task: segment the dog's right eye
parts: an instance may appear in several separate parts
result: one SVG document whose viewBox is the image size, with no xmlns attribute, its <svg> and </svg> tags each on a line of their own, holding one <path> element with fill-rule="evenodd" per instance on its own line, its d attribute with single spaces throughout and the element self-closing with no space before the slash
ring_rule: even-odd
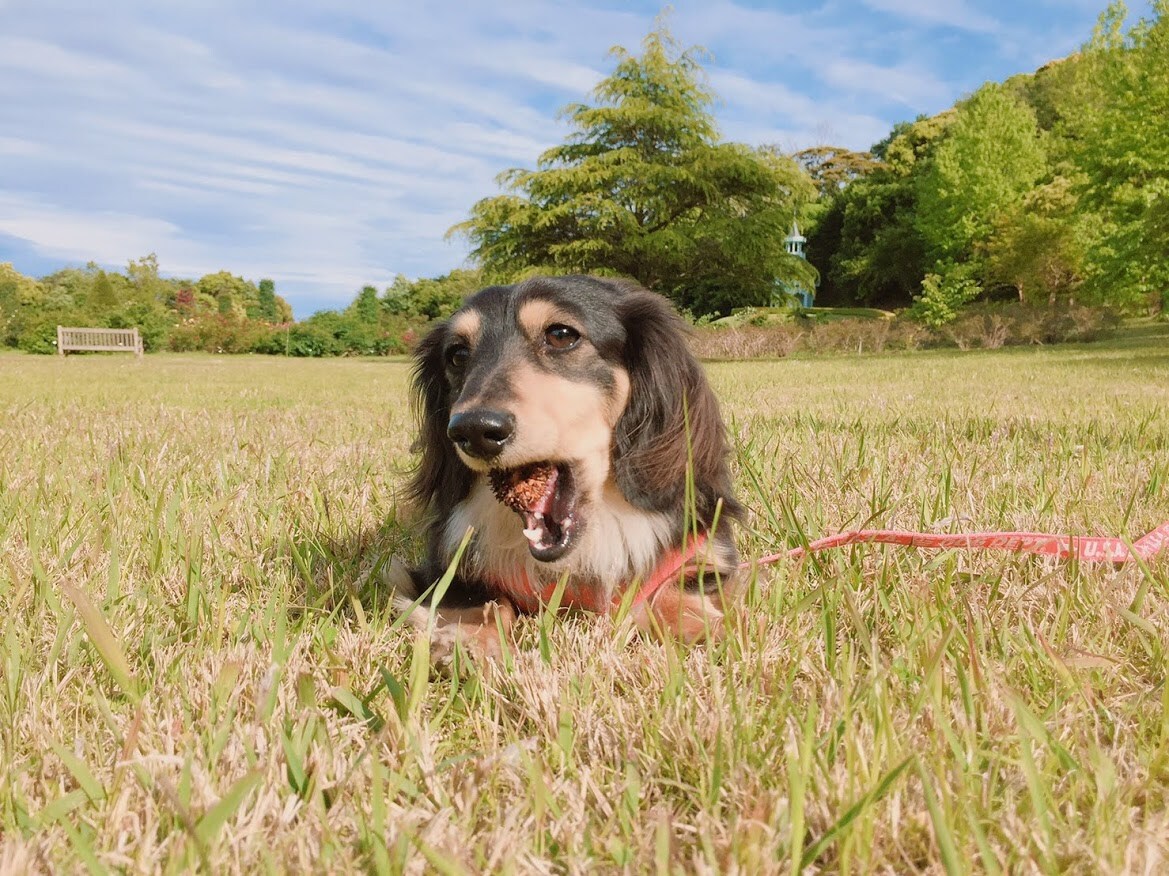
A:
<svg viewBox="0 0 1169 876">
<path fill-rule="evenodd" d="M 546 345 L 555 350 L 566 350 L 574 348 L 580 339 L 580 333 L 575 329 L 569 326 L 561 324 L 554 324 L 545 330 L 544 340 Z"/>
<path fill-rule="evenodd" d="M 461 344 L 449 348 L 446 353 L 446 359 L 448 364 L 452 369 L 461 370 L 466 364 L 470 357 L 470 349 L 465 345 Z"/>
</svg>

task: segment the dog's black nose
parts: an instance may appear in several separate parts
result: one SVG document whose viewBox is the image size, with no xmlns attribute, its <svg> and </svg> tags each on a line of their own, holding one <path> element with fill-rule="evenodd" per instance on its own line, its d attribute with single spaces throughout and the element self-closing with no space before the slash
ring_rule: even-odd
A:
<svg viewBox="0 0 1169 876">
<path fill-rule="evenodd" d="M 509 440 L 513 437 L 515 430 L 515 417 L 509 413 L 485 409 L 478 409 L 452 415 L 448 425 L 448 435 L 465 454 L 484 460 L 489 460 L 499 455 Z"/>
</svg>

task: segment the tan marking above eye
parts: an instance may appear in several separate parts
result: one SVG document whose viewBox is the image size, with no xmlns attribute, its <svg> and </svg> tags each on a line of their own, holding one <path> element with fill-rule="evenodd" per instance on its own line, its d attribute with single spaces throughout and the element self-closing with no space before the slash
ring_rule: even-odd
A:
<svg viewBox="0 0 1169 876">
<path fill-rule="evenodd" d="M 473 347 L 478 342 L 482 327 L 482 318 L 479 312 L 475 310 L 468 310 L 455 314 L 450 323 L 450 329 L 451 333 L 462 337 L 468 345 Z"/>
<path fill-rule="evenodd" d="M 577 331 L 583 338 L 584 334 L 578 320 L 571 314 L 549 301 L 542 299 L 535 299 L 521 304 L 518 316 L 519 325 L 526 336 L 532 341 L 543 342 L 545 333 L 551 325 L 563 325 Z"/>
</svg>

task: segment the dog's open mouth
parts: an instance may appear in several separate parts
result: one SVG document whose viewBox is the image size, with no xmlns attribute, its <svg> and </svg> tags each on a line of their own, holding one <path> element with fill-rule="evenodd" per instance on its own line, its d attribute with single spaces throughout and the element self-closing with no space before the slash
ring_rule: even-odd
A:
<svg viewBox="0 0 1169 876">
<path fill-rule="evenodd" d="M 525 523 L 523 533 L 528 540 L 530 552 L 535 559 L 542 562 L 552 562 L 567 552 L 575 535 L 578 522 L 577 508 L 578 498 L 571 467 L 564 463 L 536 462 L 506 470 L 493 470 L 490 474 L 492 490 L 499 501 L 520 515 Z"/>
</svg>

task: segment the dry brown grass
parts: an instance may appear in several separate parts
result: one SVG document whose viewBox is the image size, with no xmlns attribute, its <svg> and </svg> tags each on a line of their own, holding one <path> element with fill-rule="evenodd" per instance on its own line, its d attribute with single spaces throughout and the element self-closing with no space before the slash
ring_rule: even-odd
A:
<svg viewBox="0 0 1169 876">
<path fill-rule="evenodd" d="M 860 354 L 953 347 L 963 351 L 978 349 L 997 349 L 1007 345 L 1036 345 L 1096 341 L 1117 329 L 1118 317 L 1098 308 L 1062 303 L 1057 307 L 996 303 L 968 306 L 956 320 L 939 329 L 931 329 L 903 313 L 889 318 L 836 317 L 824 320 L 824 315 L 843 312 L 837 309 L 828 310 L 813 318 L 757 324 L 702 326 L 692 334 L 691 349 L 703 360 L 734 360 L 780 358 L 791 355 Z"/>
<path fill-rule="evenodd" d="M 641 641 L 607 619 L 525 618 L 509 667 L 450 678 L 431 673 L 425 647 L 394 627 L 370 574 L 391 554 L 415 551 L 411 528 L 397 515 L 410 435 L 403 363 L 178 357 L 42 359 L 3 355 L 0 411 L 0 871 L 729 872 L 1158 872 L 1169 842 L 1169 716 L 1166 699 L 1169 563 L 1130 569 L 1075 567 L 1032 558 L 860 547 L 760 573 L 723 644 L 688 651 Z M 914 354 L 710 366 L 736 436 L 738 481 L 754 513 L 740 543 L 748 556 L 860 524 L 934 529 L 1030 529 L 1136 535 L 1169 517 L 1169 351 L 1160 337 L 1124 345 Z"/>
</svg>

